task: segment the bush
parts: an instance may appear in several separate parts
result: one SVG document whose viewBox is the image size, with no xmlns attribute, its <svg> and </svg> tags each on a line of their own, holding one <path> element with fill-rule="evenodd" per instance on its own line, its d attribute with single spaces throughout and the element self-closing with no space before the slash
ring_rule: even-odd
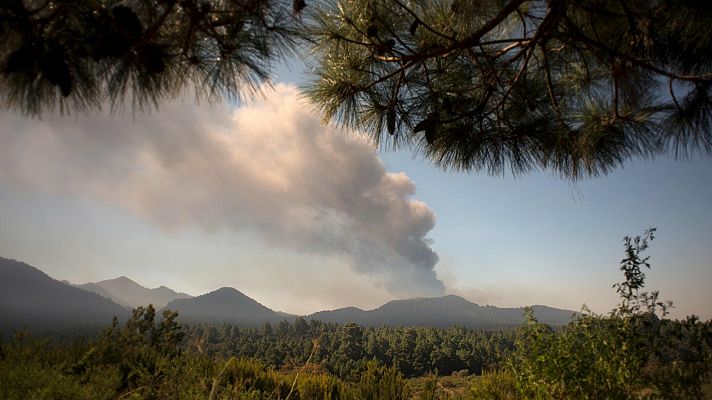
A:
<svg viewBox="0 0 712 400">
<path fill-rule="evenodd" d="M 406 382 L 402 375 L 396 368 L 384 366 L 374 361 L 367 362 L 366 370 L 361 374 L 360 381 L 355 386 L 355 399 L 364 400 L 407 400 L 409 397 Z"/>
<path fill-rule="evenodd" d="M 117 370 L 107 366 L 92 369 L 91 373 L 81 378 L 65 372 L 67 366 L 75 352 L 74 346 L 58 346 L 50 344 L 47 340 L 40 340 L 21 334 L 15 337 L 11 342 L 3 347 L 3 355 L 0 359 L 0 398 L 4 400 L 52 400 L 56 399 L 75 400 L 92 400 L 111 399 L 115 397 L 115 388 L 119 378 Z"/>
<path fill-rule="evenodd" d="M 517 393 L 513 376 L 507 371 L 495 371 L 493 372 L 486 372 L 476 379 L 471 387 L 468 395 L 468 399 L 507 400 L 517 399 Z"/>
<path fill-rule="evenodd" d="M 518 395 L 524 398 L 539 399 L 638 399 L 645 398 L 678 399 L 702 398 L 701 386 L 709 377 L 712 358 L 712 324 L 699 322 L 694 316 L 682 321 L 663 320 L 671 303 L 658 301 L 658 292 L 641 292 L 646 278 L 641 267 L 649 268 L 648 257 L 641 258 L 641 254 L 653 238 L 654 229 L 649 229 L 643 237 L 625 238 L 626 257 L 620 264 L 626 280 L 614 286 L 621 296 L 621 304 L 607 316 L 596 315 L 586 310 L 558 334 L 537 321 L 529 310 L 528 323 L 518 341 L 515 352 L 509 363 Z"/>
</svg>

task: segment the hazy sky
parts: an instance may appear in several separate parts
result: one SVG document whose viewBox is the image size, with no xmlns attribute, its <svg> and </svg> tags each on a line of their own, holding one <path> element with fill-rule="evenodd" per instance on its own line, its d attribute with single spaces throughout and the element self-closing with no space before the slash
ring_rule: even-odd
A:
<svg viewBox="0 0 712 400">
<path fill-rule="evenodd" d="M 608 312 L 618 301 L 611 285 L 622 278 L 617 266 L 623 255 L 622 236 L 639 234 L 650 225 L 659 229 L 649 252 L 652 266 L 647 285 L 675 303 L 674 317 L 694 313 L 712 319 L 712 157 L 697 156 L 685 162 L 664 158 L 631 162 L 603 178 L 573 184 L 542 173 L 515 178 L 444 172 L 407 152 L 380 153 L 358 136 L 323 126 L 292 83 L 295 74 L 279 72 L 284 84 L 239 107 L 197 105 L 190 98 L 163 106 L 160 111 L 147 115 L 96 115 L 35 119 L 3 112 L 0 127 L 0 255 L 33 264 L 55 278 L 80 283 L 125 275 L 148 287 L 163 285 L 195 295 L 226 286 L 233 286 L 271 308 L 296 313 L 353 305 L 368 309 L 394 298 L 458 294 L 477 303 L 504 306 L 539 304 L 578 309 L 585 303 L 596 312 Z"/>
</svg>

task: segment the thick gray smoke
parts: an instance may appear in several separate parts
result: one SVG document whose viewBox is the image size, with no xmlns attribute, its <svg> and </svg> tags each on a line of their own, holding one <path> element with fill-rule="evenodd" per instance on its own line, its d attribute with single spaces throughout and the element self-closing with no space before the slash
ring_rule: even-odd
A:
<svg viewBox="0 0 712 400">
<path fill-rule="evenodd" d="M 299 99 L 296 88 L 281 85 L 261 98 L 232 111 L 227 106 L 201 107 L 189 102 L 168 105 L 156 114 L 121 118 L 104 116 L 52 117 L 40 121 L 7 113 L 2 114 L 0 132 L 0 180 L 31 191 L 83 197 L 120 206 L 167 229 L 199 227 L 207 230 L 228 229 L 251 231 L 261 236 L 269 244 L 300 252 L 341 257 L 356 271 L 374 276 L 396 296 L 433 296 L 444 294 L 444 286 L 433 270 L 439 258 L 429 245 L 426 235 L 434 227 L 435 217 L 427 205 L 411 198 L 416 188 L 404 173 L 387 173 L 371 146 L 357 136 L 334 132 L 322 126 L 310 108 Z"/>
</svg>

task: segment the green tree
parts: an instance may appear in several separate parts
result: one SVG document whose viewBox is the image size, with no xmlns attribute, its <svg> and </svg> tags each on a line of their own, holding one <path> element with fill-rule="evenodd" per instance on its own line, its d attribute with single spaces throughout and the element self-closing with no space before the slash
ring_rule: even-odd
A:
<svg viewBox="0 0 712 400">
<path fill-rule="evenodd" d="M 259 83 L 268 78 L 273 61 L 296 50 L 296 39 L 300 37 L 300 21 L 295 14 L 303 7 L 303 3 L 284 0 L 81 0 L 0 0 L 0 100 L 5 106 L 31 114 L 58 108 L 62 112 L 98 108 L 108 101 L 115 107 L 126 98 L 137 108 L 152 107 L 179 94 L 188 87 L 194 88 L 197 96 L 214 99 L 226 96 L 238 98 L 257 89 Z"/>
<path fill-rule="evenodd" d="M 639 236 L 632 238 L 626 236 L 624 240 L 626 256 L 621 262 L 620 270 L 622 271 L 625 278 L 623 282 L 615 284 L 613 286 L 621 298 L 621 302 L 614 313 L 625 317 L 637 315 L 645 312 L 654 314 L 659 311 L 661 317 L 668 315 L 668 308 L 672 306 L 672 301 L 663 302 L 658 300 L 659 295 L 659 291 L 647 292 L 640 292 L 644 287 L 646 277 L 643 268 L 650 269 L 649 257 L 641 257 L 641 253 L 647 250 L 650 241 L 654 240 L 655 228 L 651 228 L 646 230 L 643 236 Z"/>
<path fill-rule="evenodd" d="M 309 325 L 303 317 L 297 317 L 293 323 L 293 330 L 296 335 L 305 335 L 309 333 L 309 329 L 310 329 Z"/>
<path fill-rule="evenodd" d="M 364 354 L 364 348 L 363 331 L 360 325 L 353 323 L 348 323 L 341 328 L 341 343 L 339 347 L 338 353 L 345 356 L 347 358 L 353 360 L 358 360 L 362 358 Z"/>
<path fill-rule="evenodd" d="M 271 324 L 269 322 L 265 322 L 262 327 L 261 334 L 263 336 L 264 336 L 268 337 L 272 335 L 273 331 Z"/>
<path fill-rule="evenodd" d="M 313 83 L 307 86 L 307 94 L 323 111 L 324 117 L 369 133 L 375 142 L 395 147 L 409 146 L 444 168 L 518 174 L 537 169 L 549 170 L 571 179 L 604 174 L 631 158 L 652 156 L 669 150 L 685 156 L 690 151 L 712 152 L 712 3 L 703 1 L 628 0 L 334 0 L 317 9 L 311 33 L 317 58 Z"/>
<path fill-rule="evenodd" d="M 155 347 L 158 351 L 165 355 L 176 355 L 180 350 L 179 345 L 180 345 L 185 335 L 180 325 L 177 321 L 178 316 L 178 312 L 165 309 L 162 314 L 162 318 L 157 328 L 154 327 L 151 336 L 151 345 Z"/>
</svg>

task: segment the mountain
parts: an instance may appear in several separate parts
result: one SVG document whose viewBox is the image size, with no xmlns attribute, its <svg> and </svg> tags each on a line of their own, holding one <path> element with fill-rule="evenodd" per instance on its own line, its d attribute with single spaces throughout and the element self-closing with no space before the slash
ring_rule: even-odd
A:
<svg viewBox="0 0 712 400">
<path fill-rule="evenodd" d="M 112 300 L 117 303 L 126 307 L 135 308 L 141 306 L 145 307 L 149 304 L 153 304 L 154 308 L 159 309 L 163 307 L 171 301 L 177 299 L 192 298 L 188 294 L 176 292 L 173 290 L 164 286 L 151 289 L 145 287 L 122 275 L 121 277 L 102 281 L 94 283 L 88 283 L 76 286 L 82 289 L 90 291 Z"/>
<path fill-rule="evenodd" d="M 279 313 L 272 310 L 233 288 L 225 287 L 217 290 L 194 298 L 173 300 L 167 304 L 165 308 L 178 312 L 180 322 L 200 322 L 233 324 L 244 326 L 259 326 L 267 322 L 273 323 L 292 318 L 289 314 Z"/>
<path fill-rule="evenodd" d="M 26 328 L 35 331 L 78 329 L 108 325 L 114 315 L 126 320 L 130 312 L 123 306 L 136 307 L 152 304 L 158 309 L 165 304 L 165 308 L 179 312 L 180 322 L 200 322 L 249 326 L 260 326 L 266 322 L 277 323 L 283 320 L 293 320 L 296 316 L 274 311 L 233 288 L 225 287 L 197 297 L 191 297 L 164 287 L 148 289 L 125 277 L 75 286 L 55 280 L 34 267 L 17 261 L 0 258 L 0 334 Z M 352 307 L 314 313 L 305 318 L 334 323 L 356 322 L 364 326 L 430 326 L 437 327 L 460 326 L 478 329 L 496 329 L 520 326 L 524 320 L 524 309 L 482 306 L 453 295 L 433 298 L 421 298 L 391 301 L 373 310 L 364 310 Z M 543 306 L 533 306 L 534 315 L 542 322 L 551 325 L 566 325 L 575 312 Z"/>
<path fill-rule="evenodd" d="M 391 301 L 373 310 L 367 311 L 352 307 L 328 311 L 322 311 L 310 315 L 306 318 L 325 322 L 342 323 L 355 322 L 364 326 L 430 326 L 437 327 L 460 326 L 478 329 L 494 329 L 520 326 L 524 321 L 524 308 L 502 308 L 491 306 L 482 306 L 468 301 L 458 296 L 450 295 L 436 298 L 421 298 Z M 534 314 L 541 322 L 552 325 L 564 325 L 570 321 L 574 312 L 542 306 L 533 306 Z"/>
<path fill-rule="evenodd" d="M 52 278 L 36 268 L 21 262 L 0 257 L 0 333 L 8 334 L 15 330 L 27 329 L 34 332 L 103 327 L 110 324 L 114 315 L 125 321 L 129 315 L 127 310 L 110 300 L 93 293 L 68 285 Z"/>
</svg>

